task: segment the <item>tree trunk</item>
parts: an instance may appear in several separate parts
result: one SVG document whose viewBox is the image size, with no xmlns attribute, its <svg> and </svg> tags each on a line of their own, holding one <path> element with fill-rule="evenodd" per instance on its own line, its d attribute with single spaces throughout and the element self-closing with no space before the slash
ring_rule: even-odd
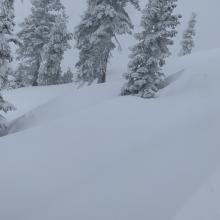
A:
<svg viewBox="0 0 220 220">
<path fill-rule="evenodd" d="M 98 79 L 98 84 L 105 83 L 106 82 L 106 78 L 107 66 L 108 63 L 109 51 L 108 54 L 104 60 L 103 61 L 101 65 L 99 78 Z"/>
<path fill-rule="evenodd" d="M 32 86 L 38 86 L 38 84 L 37 80 L 34 80 L 32 84 Z"/>
<path fill-rule="evenodd" d="M 102 68 L 100 71 L 100 75 L 98 79 L 98 84 L 105 83 L 106 81 L 106 68 Z"/>
<path fill-rule="evenodd" d="M 38 86 L 38 78 L 40 66 L 40 60 L 38 60 L 36 66 L 36 71 L 35 72 L 33 81 L 32 86 Z"/>
</svg>

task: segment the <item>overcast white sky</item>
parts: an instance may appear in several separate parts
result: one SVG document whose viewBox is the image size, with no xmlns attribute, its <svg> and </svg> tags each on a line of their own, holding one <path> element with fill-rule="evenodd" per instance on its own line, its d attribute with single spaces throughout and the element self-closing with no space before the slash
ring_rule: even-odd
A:
<svg viewBox="0 0 220 220">
<path fill-rule="evenodd" d="M 179 0 L 178 11 L 183 15 L 181 27 L 180 25 L 179 29 L 180 33 L 176 40 L 176 44 L 173 48 L 173 50 L 178 51 L 179 43 L 182 32 L 185 27 L 190 15 L 192 11 L 195 11 L 198 15 L 197 33 L 196 42 L 196 46 L 195 51 L 209 49 L 213 48 L 220 47 L 220 25 L 218 24 L 220 21 L 220 15 L 219 11 L 220 7 L 220 0 Z M 70 18 L 69 28 L 72 32 L 75 26 L 79 23 L 81 15 L 85 9 L 86 4 L 86 0 L 62 0 L 67 9 L 67 12 Z M 15 9 L 16 11 L 16 24 L 20 23 L 30 12 L 30 0 L 25 0 L 22 4 L 20 0 L 17 0 Z M 112 62 L 116 62 L 120 65 L 122 63 L 117 61 L 126 59 L 128 52 L 127 48 L 131 46 L 134 42 L 132 37 L 126 36 L 120 37 L 122 44 L 123 50 L 122 54 L 116 51 Z M 65 56 L 64 66 L 73 66 L 77 59 L 77 52 L 72 48 Z M 139 14 L 130 9 L 130 13 L 136 26 L 140 25 L 139 24 Z M 146 4 L 147 0 L 141 0 L 142 7 Z M 74 42 L 71 43 L 74 45 Z"/>
</svg>

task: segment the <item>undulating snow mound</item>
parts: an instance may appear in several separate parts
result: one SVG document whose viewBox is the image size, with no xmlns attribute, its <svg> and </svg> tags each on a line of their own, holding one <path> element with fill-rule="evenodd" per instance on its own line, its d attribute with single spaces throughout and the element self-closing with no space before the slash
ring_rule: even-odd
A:
<svg viewBox="0 0 220 220">
<path fill-rule="evenodd" d="M 204 198 L 209 198 L 216 203 L 215 210 L 218 210 L 218 201 L 213 189 L 219 191 L 219 184 L 220 171 L 211 179 L 213 184 L 210 190 L 206 183 L 214 172 L 220 165 L 219 157 L 220 153 L 220 139 L 219 135 L 220 125 L 220 103 L 218 102 L 220 89 L 218 83 L 220 79 L 219 68 L 220 50 L 197 54 L 170 62 L 166 70 L 167 73 L 176 73 L 184 69 L 184 72 L 177 81 L 162 91 L 159 98 L 146 100 L 131 96 L 125 97 L 118 96 L 123 81 L 116 81 L 113 76 L 108 84 L 95 85 L 77 90 L 71 85 L 47 88 L 47 94 L 57 94 L 46 98 L 42 92 L 43 101 L 36 106 L 30 104 L 30 108 L 19 120 L 12 123 L 11 132 L 24 131 L 0 138 L 0 173 L 1 179 L 0 196 L 0 219 L 17 220 L 46 220 L 75 219 L 79 220 L 148 219 L 155 220 L 186 219 L 201 220 L 199 207 L 204 207 L 207 203 Z M 31 88 L 18 91 L 28 90 L 30 101 L 37 89 L 39 95 L 45 88 Z M 202 211 L 207 213 L 203 219 L 212 219 L 211 204 L 208 208 Z M 17 100 L 15 91 L 8 95 L 8 100 Z"/>
</svg>

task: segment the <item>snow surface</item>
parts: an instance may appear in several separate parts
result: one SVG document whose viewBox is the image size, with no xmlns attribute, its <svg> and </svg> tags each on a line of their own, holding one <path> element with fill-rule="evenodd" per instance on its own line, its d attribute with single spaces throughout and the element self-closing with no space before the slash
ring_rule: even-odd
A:
<svg viewBox="0 0 220 220">
<path fill-rule="evenodd" d="M 214 27 L 213 21 L 218 21 L 220 17 L 219 11 L 220 1 L 216 0 L 205 1 L 197 0 L 179 0 L 179 11 L 184 15 L 183 22 L 179 29 L 179 35 L 173 48 L 174 54 L 179 52 L 179 42 L 188 19 L 192 11 L 198 12 L 198 21 L 196 43 L 196 51 L 204 51 L 180 59 L 171 56 L 165 70 L 171 79 L 180 78 L 163 90 L 158 99 L 146 100 L 135 97 L 120 97 L 119 92 L 124 81 L 121 76 L 126 70 L 128 58 L 128 47 L 133 45 L 134 41 L 132 36 L 119 37 L 123 50 L 120 54 L 116 49 L 109 68 L 108 83 L 101 85 L 95 85 L 78 89 L 73 85 L 56 86 L 32 88 L 26 88 L 4 92 L 5 98 L 16 105 L 17 110 L 6 115 L 10 122 L 9 135 L 0 138 L 0 220 L 7 220 L 112 220 L 132 220 L 136 219 L 165 220 L 216 220 L 220 218 L 220 148 L 220 119 L 219 115 L 220 109 L 219 97 L 220 91 L 219 83 L 220 79 L 220 49 L 210 50 L 206 49 L 219 47 L 219 28 Z M 73 30 L 80 20 L 80 16 L 85 8 L 85 0 L 78 1 L 63 0 L 70 18 L 69 30 Z M 16 1 L 16 22 L 20 23 L 29 12 L 30 5 L 28 0 Z M 72 49 L 65 56 L 64 67 L 72 67 L 77 60 L 77 51 Z M 140 13 L 129 9 L 129 13 L 134 21 L 136 33 L 139 27 Z M 147 2 L 141 0 L 142 6 Z"/>
<path fill-rule="evenodd" d="M 123 80 L 119 77 L 120 73 L 110 73 L 109 82 L 105 84 L 76 89 L 74 85 L 28 88 L 5 92 L 6 98 L 17 105 L 18 111 L 10 114 L 11 123 L 9 132 L 14 133 L 4 137 L 0 138 L 0 219 L 15 220 L 57 220 L 64 219 L 91 220 L 140 219 L 163 220 L 202 220 L 219 219 L 220 211 L 220 190 L 219 186 L 220 180 L 220 139 L 219 135 L 220 125 L 220 113 L 219 92 L 220 69 L 219 65 L 220 49 L 195 54 L 182 58 L 171 58 L 166 68 L 166 74 L 175 73 L 185 69 L 179 79 L 163 90 L 157 99 L 146 100 L 135 97 L 120 97 L 119 93 Z"/>
</svg>

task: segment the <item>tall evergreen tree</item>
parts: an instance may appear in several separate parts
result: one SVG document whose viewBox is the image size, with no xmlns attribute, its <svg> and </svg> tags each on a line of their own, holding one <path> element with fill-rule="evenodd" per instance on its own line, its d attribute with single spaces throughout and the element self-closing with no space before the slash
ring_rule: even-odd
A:
<svg viewBox="0 0 220 220">
<path fill-rule="evenodd" d="M 62 74 L 61 65 L 61 61 L 63 60 L 64 52 L 68 49 L 70 48 L 70 44 L 68 43 L 72 38 L 72 34 L 68 33 L 67 26 L 67 17 L 64 11 L 62 11 L 62 14 L 58 15 L 55 22 L 50 34 L 50 41 L 46 44 L 44 45 L 42 55 L 42 61 L 39 69 L 38 84 L 41 85 L 51 85 L 58 84 Z"/>
<path fill-rule="evenodd" d="M 184 31 L 183 35 L 183 39 L 181 43 L 181 50 L 179 54 L 179 56 L 183 56 L 191 54 L 192 50 L 193 49 L 195 45 L 194 41 L 194 37 L 196 36 L 195 28 L 197 21 L 196 19 L 197 17 L 196 13 L 193 12 L 189 21 L 187 29 Z"/>
<path fill-rule="evenodd" d="M 9 72 L 9 64 L 12 60 L 12 58 L 10 46 L 10 42 L 17 42 L 17 41 L 13 34 L 14 26 L 15 25 L 14 20 L 14 0 L 0 0 L 0 90 L 1 90 L 7 77 L 7 73 Z M 14 109 L 13 105 L 12 105 L 4 100 L 1 94 L 0 95 L 0 111 L 2 111 L 6 112 Z M 0 127 L 1 129 L 3 125 L 3 121 L 1 116 L 0 118 Z"/>
<path fill-rule="evenodd" d="M 42 62 L 42 52 L 45 51 L 46 45 L 48 45 L 50 41 L 52 31 L 57 21 L 57 16 L 64 10 L 64 6 L 62 4 L 60 0 L 31 0 L 32 6 L 31 10 L 31 14 L 27 17 L 21 25 L 21 31 L 17 34 L 22 43 L 18 50 L 18 58 L 21 62 L 19 69 L 25 69 L 27 75 L 23 77 L 29 79 L 25 82 L 30 82 L 34 86 L 38 85 L 39 72 Z"/>
<path fill-rule="evenodd" d="M 102 83 L 106 81 L 107 64 L 111 55 L 111 51 L 116 47 L 117 35 L 120 35 L 128 33 L 131 34 L 131 29 L 133 29 L 133 26 L 129 16 L 126 10 L 126 6 L 130 3 L 138 9 L 139 9 L 138 0 L 88 0 L 87 4 L 87 10 L 84 15 L 80 24 L 76 29 L 75 33 L 76 47 L 80 50 L 79 56 L 79 60 L 76 66 L 77 70 L 77 81 L 83 84 L 86 83 L 90 84 L 96 80 L 98 83 Z"/>
<path fill-rule="evenodd" d="M 146 6 L 146 7 L 143 11 L 141 26 L 143 28 L 142 32 L 135 35 L 135 37 L 138 42 L 131 50 L 131 60 L 128 66 L 128 71 L 125 75 L 127 82 L 122 89 L 122 95 L 135 95 L 139 96 L 143 98 L 154 98 L 163 82 L 164 77 L 164 73 L 162 72 L 162 68 L 165 64 L 166 58 L 170 56 L 169 46 L 173 44 L 173 37 L 177 34 L 176 27 L 179 23 L 180 15 L 175 15 L 173 12 L 177 5 L 177 0 L 150 0 Z"/>
</svg>

